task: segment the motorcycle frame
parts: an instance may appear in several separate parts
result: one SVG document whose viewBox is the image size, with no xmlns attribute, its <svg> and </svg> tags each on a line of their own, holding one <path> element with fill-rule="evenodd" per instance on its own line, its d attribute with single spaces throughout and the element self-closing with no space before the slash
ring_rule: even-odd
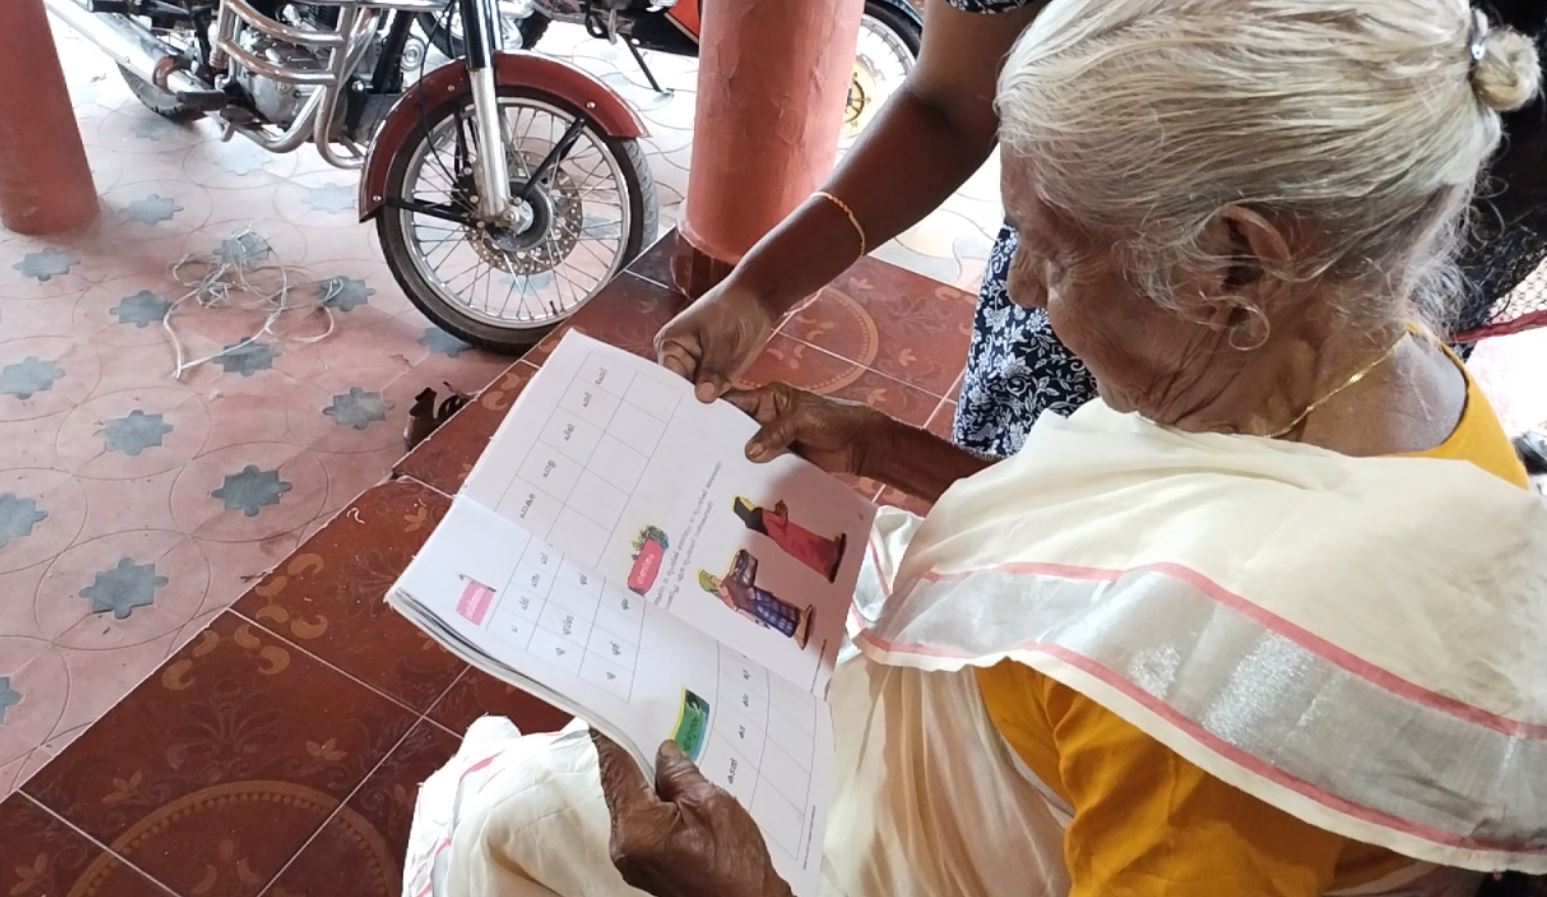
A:
<svg viewBox="0 0 1547 897">
<path fill-rule="evenodd" d="M 211 69 L 228 74 L 233 63 L 273 81 L 314 88 L 293 122 L 283 130 L 228 124 L 228 128 L 276 154 L 294 151 L 310 138 L 325 161 L 341 169 L 362 169 L 368 152 L 343 133 L 339 112 L 347 90 L 372 43 L 383 14 L 393 12 L 411 14 L 444 12 L 447 5 L 439 0 L 304 0 L 308 5 L 338 8 L 339 14 L 333 30 L 296 29 L 259 12 L 245 0 L 222 0 L 216 20 L 216 35 L 209 61 Z M 494 26 L 494 0 L 455 0 L 464 25 L 467 69 L 470 76 L 475 117 L 475 133 L 481 147 L 504 146 L 493 63 L 499 48 L 499 32 Z M 473 165 L 480 216 L 493 222 L 515 217 L 505 152 L 481 152 Z M 237 39 L 244 25 L 272 39 L 314 51 L 327 51 L 327 65 L 319 72 L 274 63 L 246 50 Z"/>
</svg>

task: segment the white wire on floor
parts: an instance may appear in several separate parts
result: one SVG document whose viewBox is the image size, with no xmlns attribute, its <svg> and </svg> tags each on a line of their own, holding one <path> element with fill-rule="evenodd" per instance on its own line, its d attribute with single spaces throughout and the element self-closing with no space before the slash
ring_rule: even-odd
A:
<svg viewBox="0 0 1547 897">
<path fill-rule="evenodd" d="M 172 378 L 180 380 L 185 373 L 199 366 L 240 351 L 266 335 L 280 341 L 311 345 L 326 339 L 336 331 L 336 318 L 328 303 L 342 293 L 343 285 L 341 278 L 317 279 L 309 277 L 304 269 L 273 262 L 249 265 L 246 258 L 231 258 L 232 253 L 213 252 L 189 253 L 174 261 L 169 268 L 170 277 L 188 290 L 170 304 L 163 316 L 162 325 L 174 347 L 175 363 Z M 172 323 L 175 312 L 190 300 L 205 309 L 226 308 L 265 313 L 263 324 L 252 334 L 218 352 L 187 361 L 185 348 Z M 303 317 L 319 309 L 327 323 L 321 333 L 304 336 L 294 336 L 278 332 L 275 327 L 286 314 L 300 312 Z M 262 239 L 251 226 L 232 234 L 223 245 L 245 247 L 249 238 Z M 316 300 L 294 301 L 293 291 L 306 286 L 319 287 Z M 254 281 L 275 279 L 277 283 L 258 284 Z M 272 256 L 272 249 L 264 249 L 265 256 Z"/>
</svg>

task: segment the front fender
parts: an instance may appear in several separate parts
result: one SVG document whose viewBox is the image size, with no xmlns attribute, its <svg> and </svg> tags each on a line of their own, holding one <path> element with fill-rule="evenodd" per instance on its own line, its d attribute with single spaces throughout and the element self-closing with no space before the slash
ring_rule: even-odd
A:
<svg viewBox="0 0 1547 897">
<path fill-rule="evenodd" d="M 551 94 L 584 112 L 607 137 L 619 139 L 638 138 L 646 133 L 643 122 L 615 91 L 597 78 L 570 63 L 527 52 L 503 52 L 496 55 L 494 64 L 497 87 L 531 87 Z M 357 208 L 362 222 L 374 218 L 384 204 L 386 183 L 392 159 L 413 135 L 424 113 L 450 102 L 460 102 L 471 93 L 469 73 L 463 61 L 457 59 L 430 72 L 404 92 L 388 114 L 369 149 L 362 170 Z"/>
</svg>

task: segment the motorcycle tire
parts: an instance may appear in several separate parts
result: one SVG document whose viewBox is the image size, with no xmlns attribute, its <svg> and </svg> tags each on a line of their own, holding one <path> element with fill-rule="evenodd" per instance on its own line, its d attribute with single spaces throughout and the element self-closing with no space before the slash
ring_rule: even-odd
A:
<svg viewBox="0 0 1547 897">
<path fill-rule="evenodd" d="M 922 38 L 922 29 L 919 24 L 889 4 L 878 0 L 868 0 L 864 5 L 864 15 L 881 22 L 898 36 L 916 59 L 920 51 Z"/>
<path fill-rule="evenodd" d="M 472 345 L 498 354 L 521 355 L 590 301 L 611 279 L 604 280 L 561 318 L 545 325 L 516 328 L 496 325 L 467 313 L 442 297 L 419 270 L 400 214 L 388 207 L 377 214 L 376 223 L 384 257 L 395 279 L 412 303 L 439 328 Z M 561 98 L 535 88 L 509 86 L 498 89 L 500 98 L 527 98 L 588 120 L 586 128 L 617 165 L 627 191 L 631 226 L 614 277 L 655 240 L 658 228 L 658 202 L 651 170 L 638 140 L 607 137 L 589 116 Z M 466 101 L 461 99 L 430 109 L 408 140 L 404 141 L 391 160 L 384 193 L 388 196 L 403 196 L 409 166 L 417 149 L 448 116 L 459 114 Z"/>
<path fill-rule="evenodd" d="M 420 28 L 434 47 L 449 59 L 461 58 L 465 53 L 464 40 L 445 27 L 446 19 L 439 13 L 421 13 L 418 22 Z M 517 29 L 521 46 L 510 49 L 531 50 L 546 32 L 552 20 L 541 13 L 534 12 L 519 22 Z"/>
<path fill-rule="evenodd" d="M 180 104 L 175 95 L 159 88 L 120 65 L 119 70 L 124 81 L 136 98 L 150 110 L 170 120 L 178 122 L 190 122 L 202 116 L 202 111 Z"/>
</svg>

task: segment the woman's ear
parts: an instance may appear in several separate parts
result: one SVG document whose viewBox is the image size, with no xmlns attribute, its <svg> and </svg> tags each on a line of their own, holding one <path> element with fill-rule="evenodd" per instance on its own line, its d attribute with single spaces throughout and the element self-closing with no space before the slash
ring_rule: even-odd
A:
<svg viewBox="0 0 1547 897">
<path fill-rule="evenodd" d="M 1198 240 L 1198 249 L 1208 263 L 1189 272 L 1191 281 L 1186 292 L 1203 300 L 1196 316 L 1199 321 L 1229 334 L 1231 345 L 1241 349 L 1254 348 L 1266 340 L 1270 314 L 1284 310 L 1280 307 L 1287 283 L 1283 276 L 1291 261 L 1290 243 L 1282 229 L 1272 220 L 1245 206 L 1230 204 L 1220 207 L 1204 226 Z"/>
</svg>

